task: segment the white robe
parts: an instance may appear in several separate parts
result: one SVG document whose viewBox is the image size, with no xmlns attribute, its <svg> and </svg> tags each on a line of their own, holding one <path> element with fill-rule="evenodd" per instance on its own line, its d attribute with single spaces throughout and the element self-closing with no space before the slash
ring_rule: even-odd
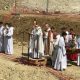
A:
<svg viewBox="0 0 80 80">
<path fill-rule="evenodd" d="M 67 61 L 66 52 L 64 39 L 63 37 L 60 37 L 58 45 L 57 54 L 56 60 L 54 65 L 54 69 L 61 70 L 68 68 L 67 67 Z"/>
<path fill-rule="evenodd" d="M 30 57 L 35 58 L 39 58 L 41 56 L 39 55 L 44 56 L 44 50 L 43 39 L 43 35 L 41 27 L 36 27 L 36 28 L 32 30 L 31 34 L 32 34 L 30 37 L 29 51 L 29 54 L 33 55 Z M 37 45 L 37 35 L 38 37 L 38 48 Z M 38 54 L 37 56 L 37 52 L 38 50 Z"/>
<path fill-rule="evenodd" d="M 59 33 L 56 37 L 56 39 L 54 39 L 53 43 L 53 47 L 54 51 L 53 51 L 51 59 L 52 61 L 52 65 L 53 67 L 57 56 L 58 46 L 58 44 L 60 37 Z"/>
<path fill-rule="evenodd" d="M 69 33 L 70 32 L 66 31 L 66 35 L 67 33 L 65 41 L 67 44 L 69 41 Z"/>
<path fill-rule="evenodd" d="M 4 40 L 5 42 L 4 41 L 5 49 L 5 53 L 8 54 L 13 54 L 13 29 L 15 28 L 11 27 L 8 29 L 8 33 L 3 33 L 5 34 Z M 4 31 L 6 32 L 6 30 Z"/>
<path fill-rule="evenodd" d="M 2 25 L 0 28 L 0 52 L 4 51 L 3 50 L 3 44 L 4 46 L 3 41 L 3 31 L 4 27 Z"/>
<path fill-rule="evenodd" d="M 79 48 L 80 50 L 80 35 L 77 39 L 78 50 Z"/>
<path fill-rule="evenodd" d="M 77 39 L 77 48 L 80 49 L 80 34 Z M 79 67 L 80 65 L 80 54 L 78 52 L 77 64 Z"/>
</svg>

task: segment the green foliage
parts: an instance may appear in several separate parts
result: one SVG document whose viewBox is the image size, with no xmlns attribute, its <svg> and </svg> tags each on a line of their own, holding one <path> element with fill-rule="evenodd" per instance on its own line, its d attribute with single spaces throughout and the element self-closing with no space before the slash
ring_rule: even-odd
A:
<svg viewBox="0 0 80 80">
<path fill-rule="evenodd" d="M 72 41 L 68 42 L 70 43 L 69 46 L 70 44 L 70 48 L 75 48 L 75 44 L 73 39 Z"/>
</svg>

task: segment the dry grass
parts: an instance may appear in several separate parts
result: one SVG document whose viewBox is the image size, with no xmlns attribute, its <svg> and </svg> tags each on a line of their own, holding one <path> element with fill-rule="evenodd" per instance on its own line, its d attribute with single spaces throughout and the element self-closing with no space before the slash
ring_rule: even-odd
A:
<svg viewBox="0 0 80 80">
<path fill-rule="evenodd" d="M 61 72 L 62 74 L 67 76 L 70 77 L 71 77 L 75 80 L 80 80 L 80 67 L 78 66 L 73 65 L 69 63 L 70 67 L 69 65 L 68 68 L 64 71 Z M 19 43 L 16 45 L 15 43 L 14 48 L 14 55 L 18 57 L 23 55 L 21 53 L 22 51 L 22 50 L 21 47 L 22 49 L 21 43 Z M 27 43 L 25 43 L 24 48 L 24 53 L 28 52 L 27 51 L 27 46 L 28 48 Z M 55 80 L 55 79 L 54 78 L 54 80 Z"/>
<path fill-rule="evenodd" d="M 62 74 L 64 74 L 68 76 L 72 77 L 76 80 L 80 80 L 80 67 L 72 65 L 73 66 L 68 67 L 67 70 L 62 72 Z"/>
<path fill-rule="evenodd" d="M 64 26 L 68 27 L 68 29 L 72 27 L 72 29 L 73 27 L 76 33 L 78 32 L 79 34 L 80 28 L 80 18 L 79 14 L 78 16 L 74 15 L 76 16 L 70 15 L 72 16 L 68 15 L 62 16 L 62 15 L 48 16 L 44 16 L 44 18 L 41 14 L 41 16 L 37 15 L 39 16 L 30 15 L 32 16 L 28 16 L 24 15 L 26 16 L 20 16 L 22 17 L 16 16 L 12 16 L 12 18 L 7 22 L 12 22 L 15 28 L 14 33 L 14 39 L 15 37 L 14 44 L 14 53 L 13 55 L 17 57 L 22 56 L 22 45 L 21 47 L 22 43 L 21 44 L 22 40 L 22 33 L 20 32 L 24 32 L 26 28 L 28 29 L 29 27 L 29 30 L 26 31 L 30 31 L 32 27 L 31 28 L 32 24 L 32 23 L 35 18 L 37 19 L 39 24 L 42 26 L 47 22 L 48 23 L 52 26 L 56 26 L 55 27 L 59 32 L 60 30 L 60 28 Z M 48 72 L 47 71 L 45 68 L 40 68 L 31 66 L 27 66 L 26 64 L 26 66 L 16 63 L 12 62 L 8 60 L 4 59 L 5 58 L 0 56 L 0 78 L 3 78 L 1 79 L 0 80 L 32 80 L 33 77 L 33 80 L 58 80 L 54 77 L 56 76 L 54 76 Z M 80 70 L 79 70 L 80 68 L 76 66 L 71 66 L 67 68 L 67 70 L 62 72 L 62 74 L 73 77 L 74 78 L 76 79 L 74 80 L 80 80 L 79 77 L 80 79 Z M 28 47 L 26 42 L 28 41 L 27 37 L 28 37 L 27 33 L 25 33 L 24 40 L 25 41 L 24 44 L 24 53 L 27 53 L 27 47 Z M 0 21 L 3 20 L 3 16 L 1 14 L 0 19 Z"/>
<path fill-rule="evenodd" d="M 10 59 L 6 58 L 10 56 L 5 57 L 7 56 L 0 55 L 0 80 L 60 80 L 57 78 L 49 72 L 48 71 L 45 67 L 38 67 L 25 65 L 10 61 Z M 15 47 L 15 50 L 21 50 L 20 49 L 20 48 Z M 18 57 L 20 55 L 18 52 Z M 17 51 L 15 52 L 15 56 L 16 54 Z"/>
</svg>

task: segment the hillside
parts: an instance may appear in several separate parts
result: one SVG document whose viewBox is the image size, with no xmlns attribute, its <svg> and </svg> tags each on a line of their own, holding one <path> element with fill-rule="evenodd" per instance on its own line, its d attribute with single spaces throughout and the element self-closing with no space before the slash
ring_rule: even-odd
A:
<svg viewBox="0 0 80 80">
<path fill-rule="evenodd" d="M 24 9 L 25 12 L 27 10 L 25 9 L 31 10 L 35 10 L 44 11 L 48 10 L 50 12 L 61 11 L 59 12 L 66 13 L 73 13 L 80 12 L 80 0 L 0 0 L 0 9 L 3 10 L 9 10 L 13 9 L 14 3 L 16 3 L 17 10 L 19 10 L 20 8 L 20 10 Z"/>
<path fill-rule="evenodd" d="M 35 1 L 31 0 L 24 0 L 20 3 L 22 3 L 22 5 L 27 6 L 29 8 L 37 9 L 41 10 L 46 11 L 47 7 L 48 9 L 48 11 L 52 12 L 56 11 L 60 11 L 65 13 L 70 12 L 79 12 L 80 10 L 80 0 L 33 0 Z"/>
</svg>

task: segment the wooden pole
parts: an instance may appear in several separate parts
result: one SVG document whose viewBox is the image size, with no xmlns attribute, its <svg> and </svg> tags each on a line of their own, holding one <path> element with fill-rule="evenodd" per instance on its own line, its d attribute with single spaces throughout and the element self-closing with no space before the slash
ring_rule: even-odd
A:
<svg viewBox="0 0 80 80">
<path fill-rule="evenodd" d="M 29 63 L 29 53 L 30 45 L 29 47 L 30 38 L 30 34 L 28 34 L 28 65 Z"/>
<path fill-rule="evenodd" d="M 23 45 L 24 39 L 24 32 L 22 32 L 22 53 L 23 55 L 24 44 Z"/>
<path fill-rule="evenodd" d="M 46 0 L 46 12 L 48 13 L 49 1 L 50 0 Z"/>
<path fill-rule="evenodd" d="M 15 1 L 15 14 L 16 12 L 16 0 Z"/>
<path fill-rule="evenodd" d="M 40 58 L 38 57 L 39 55 L 38 51 L 39 49 L 39 36 L 37 34 L 37 58 Z"/>
<path fill-rule="evenodd" d="M 34 42 L 33 40 L 34 45 L 33 43 L 34 46 L 33 47 L 33 57 L 34 59 L 35 51 L 35 38 L 33 38 Z M 33 34 L 32 36 L 34 36 Z"/>
</svg>

